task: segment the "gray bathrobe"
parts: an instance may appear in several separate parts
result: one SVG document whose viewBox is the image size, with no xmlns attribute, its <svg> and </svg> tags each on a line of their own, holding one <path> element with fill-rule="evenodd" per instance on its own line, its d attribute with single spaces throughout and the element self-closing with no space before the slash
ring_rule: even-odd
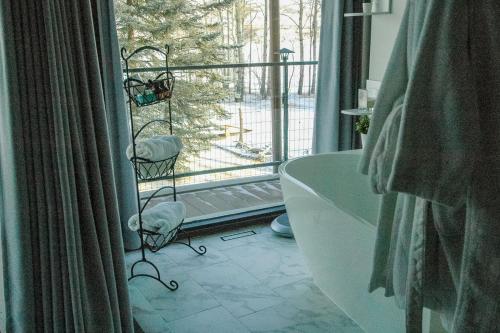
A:
<svg viewBox="0 0 500 333">
<path fill-rule="evenodd" d="M 408 332 L 420 332 L 422 305 L 441 312 L 445 326 L 452 332 L 500 332 L 500 2 L 496 0 L 408 0 L 408 4 L 392 56 L 379 95 L 360 166 L 362 172 L 369 175 L 374 191 L 384 195 L 379 220 L 373 272 L 370 289 L 385 288 L 387 297 L 394 295 L 400 307 L 406 307 Z"/>
</svg>

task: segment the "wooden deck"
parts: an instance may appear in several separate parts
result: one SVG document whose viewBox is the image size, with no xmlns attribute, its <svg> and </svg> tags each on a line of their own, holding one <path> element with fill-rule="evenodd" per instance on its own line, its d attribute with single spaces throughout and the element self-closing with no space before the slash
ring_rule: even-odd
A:
<svg viewBox="0 0 500 333">
<path fill-rule="evenodd" d="M 189 193 L 182 193 L 178 195 L 178 200 L 185 203 L 187 211 L 187 217 L 186 222 L 198 219 L 230 214 L 252 209 L 258 209 L 267 208 L 279 205 L 283 203 L 283 199 L 279 180 L 269 180 L 271 181 L 258 182 L 249 184 L 228 186 L 223 188 L 200 190 Z M 151 205 L 172 199 L 168 197 L 151 200 Z"/>
</svg>

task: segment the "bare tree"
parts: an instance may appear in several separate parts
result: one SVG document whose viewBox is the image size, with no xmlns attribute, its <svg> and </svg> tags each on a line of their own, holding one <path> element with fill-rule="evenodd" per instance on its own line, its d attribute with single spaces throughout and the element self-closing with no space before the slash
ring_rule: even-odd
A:
<svg viewBox="0 0 500 333">
<path fill-rule="evenodd" d="M 231 7 L 226 10 L 226 23 L 227 33 L 226 31 L 227 40 L 226 44 L 227 46 L 231 45 L 233 44 L 232 33 L 232 24 L 231 26 L 232 20 L 231 21 L 232 13 L 232 7 Z M 231 50 L 228 46 L 226 56 L 227 56 L 227 60 L 226 61 L 231 64 L 232 60 Z M 229 70 L 228 73 L 229 75 Z"/>
<path fill-rule="evenodd" d="M 234 3 L 234 20 L 236 43 L 236 56 L 239 64 L 244 63 L 243 47 L 244 43 L 243 28 L 244 16 L 244 7 L 245 3 L 244 0 L 239 0 Z M 244 92 L 244 69 L 240 67 L 236 70 L 237 75 L 236 92 L 236 100 L 239 101 L 243 100 Z"/>
<path fill-rule="evenodd" d="M 133 43 L 135 39 L 135 33 L 132 24 L 128 24 L 127 27 L 127 35 L 128 45 L 133 45 Z M 134 5 L 134 0 L 127 0 L 126 2 L 127 6 L 131 6 Z"/>
<path fill-rule="evenodd" d="M 252 54 L 254 33 L 253 28 L 253 23 L 256 18 L 258 14 L 259 13 L 255 13 L 253 17 L 250 19 L 249 26 L 249 63 L 252 63 Z M 250 94 L 252 93 L 251 88 L 252 90 L 252 71 L 250 67 L 248 70 L 248 93 Z"/>
<path fill-rule="evenodd" d="M 281 14 L 289 19 L 297 28 L 299 40 L 299 61 L 304 62 L 304 26 L 305 22 L 304 17 L 304 0 L 299 0 L 298 4 L 298 21 L 288 14 L 283 12 Z M 299 71 L 299 78 L 297 94 L 301 95 L 303 94 L 304 76 L 304 66 L 300 64 Z"/>
<path fill-rule="evenodd" d="M 304 28 L 303 24 L 304 18 L 304 2 L 303 0 L 299 0 L 299 19 L 298 23 L 299 45 L 299 59 L 302 63 L 304 60 Z M 304 66 L 300 64 L 299 71 L 298 94 L 301 95 L 303 94 L 304 76 Z"/>
<path fill-rule="evenodd" d="M 271 92 L 272 118 L 272 141 L 273 161 L 278 161 L 282 159 L 282 145 L 281 126 L 282 122 L 281 115 L 281 85 L 280 66 L 275 65 L 270 68 L 270 76 L 271 82 L 270 86 L 272 90 Z M 279 0 L 269 0 L 270 34 L 270 61 L 277 64 L 280 60 L 279 52 L 280 48 L 280 4 Z M 274 172 L 279 171 L 275 165 Z"/>
<path fill-rule="evenodd" d="M 320 0 L 313 0 L 312 17 L 311 34 L 312 60 L 317 60 L 317 50 L 318 28 L 318 17 Z M 316 89 L 316 85 L 317 67 L 312 65 L 312 80 L 310 86 L 309 94 L 314 94 Z"/>
<path fill-rule="evenodd" d="M 263 38 L 262 61 L 266 62 L 268 58 L 268 4 L 268 0 L 264 0 L 264 17 Z M 267 77 L 267 67 L 263 65 L 261 70 L 260 89 L 260 94 L 263 99 L 267 98 L 267 91 L 266 86 L 267 80 L 266 75 Z"/>
</svg>

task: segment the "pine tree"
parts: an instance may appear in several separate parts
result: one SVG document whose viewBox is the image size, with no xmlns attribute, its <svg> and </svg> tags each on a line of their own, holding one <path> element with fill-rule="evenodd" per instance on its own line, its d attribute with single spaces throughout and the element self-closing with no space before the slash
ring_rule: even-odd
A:
<svg viewBox="0 0 500 333">
<path fill-rule="evenodd" d="M 147 45 L 163 48 L 166 43 L 170 46 L 169 66 L 220 64 L 226 62 L 225 51 L 229 46 L 221 44 L 221 23 L 213 14 L 232 5 L 235 0 L 212 0 L 203 2 L 188 0 L 116 0 L 116 14 L 119 43 L 130 52 L 139 47 Z M 174 71 L 176 79 L 172 102 L 174 133 L 183 139 L 184 149 L 178 164 L 180 171 L 186 171 L 186 162 L 201 151 L 209 149 L 215 136 L 213 132 L 216 120 L 226 118 L 229 114 L 217 103 L 227 97 L 227 90 L 223 88 L 225 79 L 221 70 Z M 134 114 L 139 124 L 168 115 L 167 103 L 162 103 L 151 107 L 134 109 Z M 131 63 L 131 67 L 159 67 L 164 65 L 162 59 L 153 53 L 149 54 L 135 63 Z M 166 128 L 160 125 L 152 128 L 146 135 L 165 133 Z M 158 73 L 141 73 L 140 78 L 145 79 L 154 78 Z"/>
</svg>

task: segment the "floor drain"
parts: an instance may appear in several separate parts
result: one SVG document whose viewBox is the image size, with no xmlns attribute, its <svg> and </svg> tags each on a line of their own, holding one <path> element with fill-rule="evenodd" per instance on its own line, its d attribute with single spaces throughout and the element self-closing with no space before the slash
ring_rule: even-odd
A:
<svg viewBox="0 0 500 333">
<path fill-rule="evenodd" d="M 240 238 L 247 237 L 251 236 L 256 235 L 256 232 L 252 230 L 248 231 L 246 231 L 233 234 L 220 237 L 222 241 L 228 241 Z"/>
</svg>

